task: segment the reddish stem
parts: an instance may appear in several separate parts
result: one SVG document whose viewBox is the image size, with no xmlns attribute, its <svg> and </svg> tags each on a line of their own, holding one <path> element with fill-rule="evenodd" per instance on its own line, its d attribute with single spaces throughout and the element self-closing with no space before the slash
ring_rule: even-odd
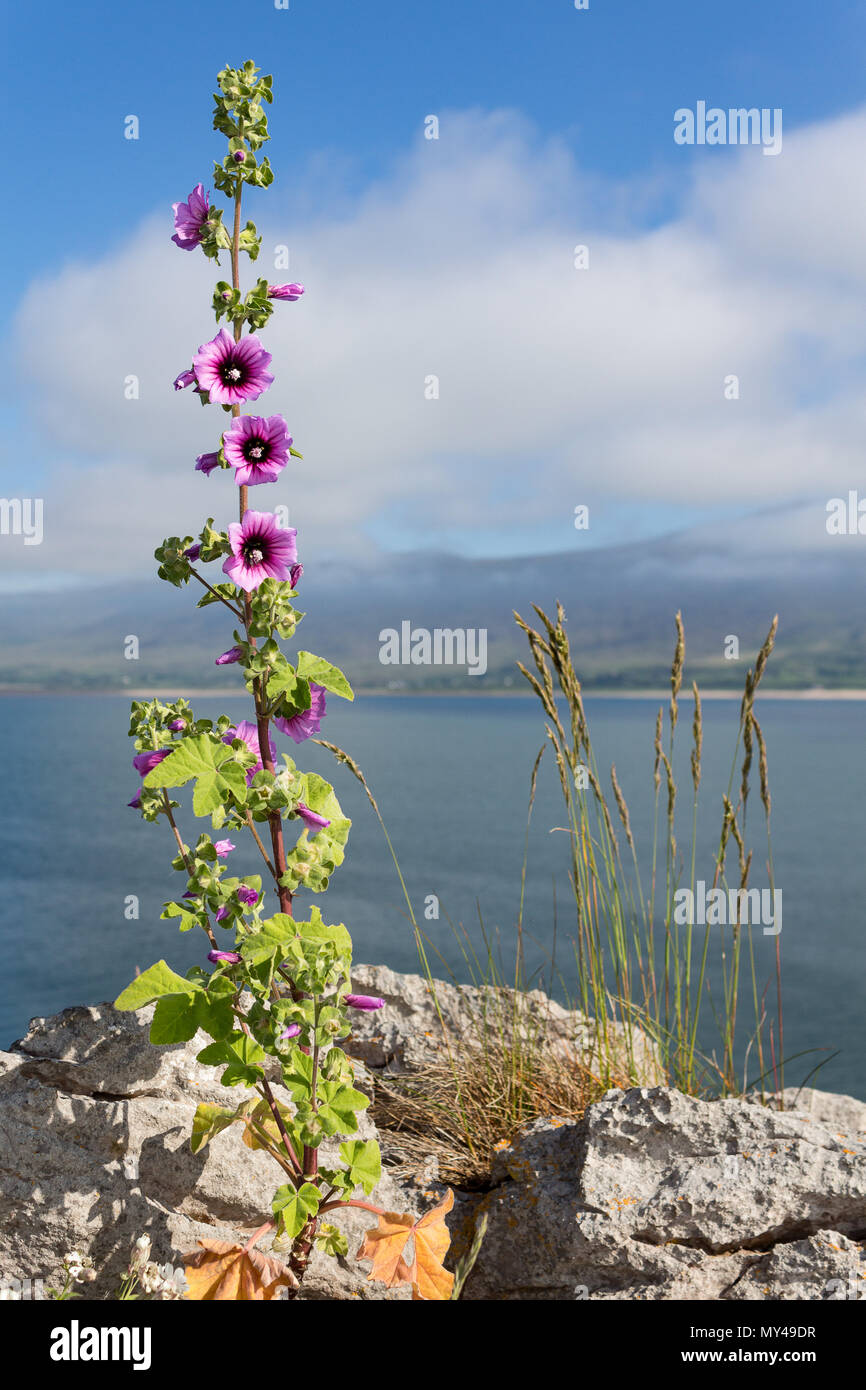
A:
<svg viewBox="0 0 866 1390">
<path fill-rule="evenodd" d="M 318 1210 L 317 1216 L 320 1216 L 326 1212 L 343 1208 L 350 1207 L 360 1208 L 371 1212 L 378 1215 L 385 1215 L 385 1209 L 359 1199 L 351 1199 L 344 1201 L 340 1201 L 328 1202 L 320 1206 Z"/>
<path fill-rule="evenodd" d="M 249 1251 L 262 1236 L 274 1228 L 276 1224 L 272 1219 L 262 1225 L 250 1238 L 244 1248 L 243 1253 Z"/>
</svg>

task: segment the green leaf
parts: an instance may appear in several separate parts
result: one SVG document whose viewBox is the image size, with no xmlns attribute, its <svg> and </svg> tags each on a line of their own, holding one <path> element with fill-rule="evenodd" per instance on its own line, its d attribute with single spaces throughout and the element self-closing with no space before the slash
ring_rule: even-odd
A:
<svg viewBox="0 0 866 1390">
<path fill-rule="evenodd" d="M 348 1252 L 348 1240 L 344 1233 L 331 1223 L 323 1222 L 318 1227 L 316 1239 L 316 1247 L 326 1253 L 333 1256 L 345 1256 Z"/>
<path fill-rule="evenodd" d="M 338 801 L 330 784 L 316 774 L 310 773 L 304 777 L 304 789 L 300 798 L 311 809 L 329 820 L 330 824 L 312 836 L 305 830 L 292 850 L 287 856 L 287 873 L 280 878 L 280 883 L 294 891 L 300 884 L 314 893 L 327 889 L 331 873 L 343 862 L 345 846 L 352 822 L 344 817 Z"/>
<path fill-rule="evenodd" d="M 313 1061 L 312 1056 L 301 1052 L 297 1049 L 293 1052 L 291 1063 L 284 1063 L 282 1069 L 283 1083 L 296 1103 L 309 1100 L 312 1090 L 312 1081 Z"/>
<path fill-rule="evenodd" d="M 172 902 L 165 904 L 164 911 L 160 915 L 161 919 L 167 919 L 175 917 L 180 917 L 179 931 L 184 932 L 188 931 L 199 925 L 198 915 L 189 911 L 187 906 Z"/>
<path fill-rule="evenodd" d="M 310 908 L 310 921 L 296 923 L 296 929 L 302 941 L 327 941 L 335 944 L 341 957 L 349 964 L 351 963 L 352 943 L 350 934 L 344 924 L 326 924 L 323 920 L 321 911 L 314 903 Z"/>
<path fill-rule="evenodd" d="M 233 753 L 229 745 L 224 745 L 204 733 L 180 741 L 174 751 L 147 775 L 143 784 L 148 788 L 160 788 L 182 786 L 194 779 L 196 783 L 193 798 L 193 810 L 196 817 L 211 814 L 224 801 L 226 792 L 230 790 L 241 803 L 247 798 L 244 770 L 232 761 Z"/>
<path fill-rule="evenodd" d="M 339 696 L 352 701 L 354 696 L 351 686 L 341 670 L 324 659 L 305 651 L 299 651 L 297 655 L 297 675 L 312 681 Z"/>
<path fill-rule="evenodd" d="M 242 1032 L 234 1032 L 225 1039 L 211 1044 L 197 1054 L 197 1060 L 206 1065 L 218 1065 L 228 1063 L 221 1077 L 222 1084 L 229 1086 L 240 1084 L 252 1086 L 263 1076 L 261 1065 L 265 1059 L 265 1054 L 261 1046 L 252 1038 Z"/>
<path fill-rule="evenodd" d="M 124 989 L 115 1001 L 114 1007 L 122 1011 L 127 1011 L 137 1009 L 165 995 L 191 994 L 199 987 L 173 971 L 164 960 L 160 960 L 139 976 Z"/>
<path fill-rule="evenodd" d="M 195 996 L 191 994 L 164 995 L 157 1002 L 149 1034 L 150 1042 L 156 1045 L 164 1045 L 190 1040 L 198 1030 L 198 1022 Z"/>
<path fill-rule="evenodd" d="M 277 955 L 283 956 L 287 954 L 289 943 L 298 936 L 298 924 L 288 914 L 277 913 L 263 922 L 260 930 L 243 941 L 239 949 L 245 961 L 252 965 L 257 965 Z"/>
<path fill-rule="evenodd" d="M 339 1132 L 352 1133 L 358 1128 L 354 1112 L 366 1108 L 370 1102 L 367 1096 L 351 1087 L 338 1082 L 322 1081 L 318 1087 L 318 1103 L 317 1116 L 326 1135 L 332 1135 Z"/>
<path fill-rule="evenodd" d="M 256 1104 L 252 1101 L 245 1101 L 234 1111 L 214 1104 L 202 1103 L 197 1107 L 193 1120 L 190 1144 L 193 1153 L 200 1152 L 214 1136 L 242 1119 Z"/>
<path fill-rule="evenodd" d="M 275 1215 L 279 1218 L 280 1228 L 290 1238 L 297 1237 L 309 1219 L 318 1209 L 321 1199 L 321 1195 L 317 1187 L 310 1183 L 303 1183 L 299 1189 L 286 1184 L 278 1188 L 273 1196 L 272 1207 Z"/>
<path fill-rule="evenodd" d="M 298 711 L 304 711 L 310 709 L 311 699 L 309 681 L 300 676 L 287 661 L 281 660 L 269 678 L 267 685 L 267 695 L 272 699 L 281 694 L 285 696 L 285 702 Z"/>
<path fill-rule="evenodd" d="M 340 1154 L 348 1169 L 353 1186 L 360 1185 L 368 1196 L 381 1178 L 381 1157 L 378 1142 L 353 1140 L 340 1144 Z"/>
<path fill-rule="evenodd" d="M 231 995 L 222 999 L 214 998 L 208 993 L 198 993 L 193 1000 L 197 1027 L 219 1041 L 225 1038 L 233 1029 L 236 1020 L 230 1002 L 235 990 L 230 986 Z"/>
</svg>

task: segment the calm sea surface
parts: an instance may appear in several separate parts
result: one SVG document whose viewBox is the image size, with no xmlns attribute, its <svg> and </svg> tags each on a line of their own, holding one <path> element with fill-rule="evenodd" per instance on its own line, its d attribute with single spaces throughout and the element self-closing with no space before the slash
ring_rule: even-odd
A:
<svg viewBox="0 0 866 1390">
<path fill-rule="evenodd" d="M 0 1047 L 21 1035 L 31 1017 L 114 997 L 134 973 L 164 955 L 182 969 L 203 958 L 204 938 L 159 919 L 163 900 L 178 893 L 167 826 L 145 824 L 127 805 L 139 782 L 131 763 L 126 696 L 18 696 L 1 699 L 0 912 L 3 952 Z M 529 776 L 545 731 L 533 698 L 366 697 L 349 707 L 334 698 L 323 734 L 351 753 L 367 775 L 392 837 L 420 921 L 428 894 L 441 901 L 440 919 L 422 923 L 458 978 L 469 977 L 447 919 L 464 926 L 479 947 L 479 913 L 510 971 L 520 888 Z M 799 1084 L 814 1064 L 836 1052 L 814 1084 L 866 1098 L 866 1070 L 862 1062 L 866 1000 L 866 821 L 866 703 L 767 701 L 759 709 L 769 749 L 776 884 L 783 892 L 785 1054 L 825 1048 L 790 1063 L 785 1080 Z M 414 971 L 418 962 L 400 886 L 378 823 L 357 782 L 321 748 L 287 745 L 301 766 L 329 777 L 354 823 L 347 860 L 318 901 L 329 920 L 345 921 L 354 935 L 356 959 Z M 573 915 L 567 872 L 567 837 L 551 830 L 565 823 L 558 780 L 546 754 L 533 815 L 525 912 L 531 963 L 549 977 L 556 921 L 556 967 L 570 988 Z M 586 702 L 600 768 L 615 760 L 643 860 L 648 863 L 652 809 L 652 730 L 658 701 L 595 698 Z M 721 799 L 728 781 L 738 713 L 735 700 L 704 704 L 705 744 L 697 876 L 711 881 Z M 682 703 L 678 838 L 684 851 L 690 841 L 691 803 L 688 763 L 691 704 Z M 766 842 L 756 788 L 750 808 L 755 887 L 765 883 Z M 246 717 L 247 703 L 199 698 L 192 703 L 199 716 Z M 773 975 L 774 940 L 756 934 L 759 979 Z M 244 848 L 231 857 L 233 870 L 258 872 L 258 855 Z M 140 899 L 139 921 L 124 918 L 127 896 Z M 190 813 L 181 822 L 187 842 L 199 832 Z M 703 1045 L 714 1043 L 710 1014 Z"/>
</svg>

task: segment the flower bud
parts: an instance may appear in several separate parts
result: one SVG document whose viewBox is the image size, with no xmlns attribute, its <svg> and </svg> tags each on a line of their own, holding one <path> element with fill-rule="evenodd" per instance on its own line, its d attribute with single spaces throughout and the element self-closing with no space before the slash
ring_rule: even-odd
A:
<svg viewBox="0 0 866 1390">
<path fill-rule="evenodd" d="M 236 646 L 223 653 L 215 659 L 215 664 L 220 666 L 235 663 L 241 660 L 243 653 L 240 647 Z"/>
<path fill-rule="evenodd" d="M 365 1011 L 374 1011 L 384 1007 L 384 999 L 376 997 L 362 995 L 346 994 L 342 1001 L 349 1007 Z"/>
</svg>

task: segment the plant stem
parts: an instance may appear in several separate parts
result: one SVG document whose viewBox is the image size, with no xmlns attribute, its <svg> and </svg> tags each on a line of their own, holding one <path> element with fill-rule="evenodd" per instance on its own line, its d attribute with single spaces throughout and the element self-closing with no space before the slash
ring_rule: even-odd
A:
<svg viewBox="0 0 866 1390">
<path fill-rule="evenodd" d="M 222 603 L 240 620 L 243 621 L 243 614 L 237 608 L 221 595 L 200 575 L 195 570 L 191 570 L 191 574 Z"/>
<path fill-rule="evenodd" d="M 189 878 L 194 878 L 193 870 L 182 839 L 173 816 L 167 789 L 162 789 L 165 803 L 165 811 L 173 832 Z M 212 946 L 214 950 L 218 949 L 218 943 L 212 929 L 208 918 L 205 917 L 205 929 Z"/>
<path fill-rule="evenodd" d="M 254 835 L 274 877 L 281 911 L 289 916 L 293 915 L 292 892 L 279 881 L 285 875 L 287 867 L 281 812 L 274 810 L 268 817 L 273 853 L 272 866 L 255 830 Z M 266 712 L 265 691 L 260 680 L 253 683 L 260 756 L 264 770 L 274 774 L 275 768 L 270 752 L 269 717 Z M 304 1177 L 315 1177 L 318 1166 L 317 1149 L 305 1146 L 301 1164 L 292 1149 L 281 1117 L 267 1082 L 263 1079 L 262 1086 L 284 1142 Z M 306 1225 L 293 1243 L 290 1261 L 290 1266 L 300 1282 L 305 1273 L 314 1241 L 317 1222 L 314 1217 Z M 232 273 L 234 290 L 240 290 L 239 263 L 241 220 L 242 176 L 238 174 L 236 188 L 232 250 Z M 244 622 L 247 639 L 251 647 L 255 649 L 255 639 L 250 635 L 251 605 L 248 595 L 244 601 Z M 247 510 L 247 486 L 239 486 L 239 514 L 241 523 Z M 235 342 L 241 341 L 243 319 L 236 318 L 234 326 Z M 240 416 L 240 405 L 232 405 L 232 417 Z M 300 994 L 292 984 L 291 991 L 293 998 L 299 998 Z M 315 1098 L 316 1079 L 314 1062 L 313 1093 Z M 296 1296 L 296 1292 L 289 1291 L 289 1297 Z"/>
<path fill-rule="evenodd" d="M 287 1152 L 297 1168 L 299 1177 L 303 1172 L 302 1165 L 289 1138 L 281 1112 L 266 1077 L 262 1077 L 261 1086 L 261 1091 L 273 1115 Z"/>
<path fill-rule="evenodd" d="M 319 1215 L 331 1210 L 349 1207 L 360 1208 L 371 1212 L 378 1215 L 384 1214 L 384 1209 L 371 1203 L 358 1199 L 350 1199 L 342 1201 L 327 1202 L 320 1206 L 319 1211 Z"/>
<path fill-rule="evenodd" d="M 246 816 L 247 824 L 272 876 L 276 879 L 277 876 L 272 863 L 256 830 L 251 814 L 247 811 Z"/>
</svg>

